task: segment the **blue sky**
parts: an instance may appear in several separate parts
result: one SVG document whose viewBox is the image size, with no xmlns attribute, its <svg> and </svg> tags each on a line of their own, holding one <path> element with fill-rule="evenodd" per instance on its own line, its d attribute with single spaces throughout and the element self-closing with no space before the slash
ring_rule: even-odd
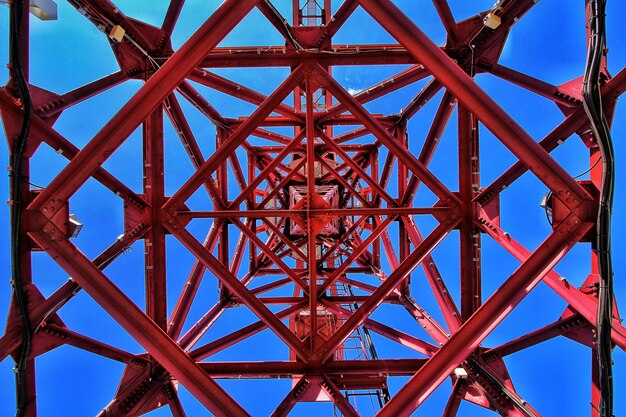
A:
<svg viewBox="0 0 626 417">
<path fill-rule="evenodd" d="M 582 75 L 585 61 L 584 2 L 543 0 L 513 28 L 500 63 L 558 86 Z M 64 1 L 59 3 L 59 21 L 45 23 L 32 18 L 31 83 L 59 94 L 118 70 L 105 36 Z M 557 339 L 507 358 L 506 362 L 520 395 L 545 416 L 588 416 L 590 355 L 588 349 L 566 339 Z M 67 346 L 37 358 L 39 416 L 80 416 L 97 414 L 112 398 L 124 366 Z M 122 232 L 121 202 L 92 180 L 72 198 L 72 209 L 86 225 L 76 244 L 90 257 L 94 257 Z M 531 249 L 537 246 L 551 231 L 537 203 L 547 190 L 536 178 L 527 174 L 502 196 L 502 227 Z M 479 75 L 477 82 L 536 139 L 543 138 L 563 117 L 554 104 L 489 75 Z M 54 127 L 81 148 L 140 87 L 139 81 L 130 81 L 64 113 Z M 566 305 L 546 285 L 539 285 L 484 343 L 492 347 L 557 319 Z M 59 312 L 70 328 L 133 352 L 143 351 L 87 294 L 81 294 Z M 626 196 L 620 192 L 626 179 L 623 165 L 626 105 L 619 103 L 613 130 L 617 159 L 617 187 L 614 222 L 615 288 L 618 301 L 626 298 L 625 265 L 619 261 L 626 242 L 623 237 L 625 217 L 619 215 L 626 207 Z M 252 415 L 269 415 L 289 389 L 289 381 L 256 382 L 234 381 L 222 384 Z M 143 263 L 142 242 L 136 244 L 107 270 L 107 275 L 140 305 L 144 302 L 139 267 Z M 141 191 L 141 134 L 137 131 L 104 166 L 137 191 Z M 223 45 L 281 45 L 281 38 L 256 10 L 224 40 Z M 608 1 L 609 70 L 614 74 L 626 65 L 626 27 L 622 22 L 626 7 L 622 1 Z M 335 43 L 389 43 L 394 41 L 360 8 L 335 38 Z M 485 265 L 484 292 L 485 299 L 519 264 L 485 236 L 483 255 Z M 481 129 L 482 181 L 485 187 L 516 160 L 487 130 Z M 170 126 L 166 123 L 166 193 L 170 194 L 194 172 Z M 430 168 L 452 189 L 456 188 L 456 138 L 456 124 L 453 117 Z M 346 88 L 357 92 L 404 68 L 398 67 L 338 67 L 333 75 Z M 221 2 L 194 0 L 186 3 L 173 37 L 173 48 L 179 47 Z M 445 35 L 430 3 L 405 0 L 396 2 L 438 45 L 444 43 Z M 287 351 L 266 331 L 251 344 L 244 344 L 215 359 L 241 359 L 254 348 L 255 358 L 285 360 Z M 0 289 L 0 322 L 5 319 L 10 297 L 9 275 L 8 206 L 0 206 L 0 256 L 7 261 L 0 263 L 0 276 L 7 277 Z M 267 94 L 287 76 L 287 70 L 272 70 L 262 77 L 256 71 L 222 70 L 216 72 Z M 46 297 L 67 279 L 67 274 L 41 253 L 34 256 L 35 282 Z M 170 311 L 193 258 L 173 239 L 168 238 L 169 276 L 173 290 Z M 43 145 L 34 158 L 32 183 L 45 185 L 65 166 L 66 160 Z M 458 238 L 453 233 L 433 253 L 453 293 L 458 273 Z M 116 2 L 126 15 L 160 27 L 168 2 L 127 1 Z M 578 245 L 555 269 L 573 283 L 581 284 L 589 270 L 588 245 Z M 584 147 L 575 136 L 552 154 L 574 176 L 589 167 Z M 0 363 L 0 416 L 14 413 L 13 364 L 9 358 Z M 366 106 L 371 112 L 397 113 L 423 85 L 424 81 Z M 439 94 L 409 125 L 412 151 L 418 152 L 440 98 Z M 253 107 L 202 88 L 210 102 L 227 117 L 251 113 Z M 214 128 L 188 105 L 182 102 L 196 136 L 208 139 L 201 144 L 205 155 L 211 153 Z M 626 414 L 626 400 L 620 396 L 626 383 L 626 354 L 615 350 L 616 416 Z M 202 288 L 204 296 L 193 305 L 189 326 L 217 299 L 215 278 L 205 277 Z M 450 1 L 455 18 L 461 20 L 493 6 L 493 0 L 467 1 Z M 373 317 L 382 321 L 392 316 L 396 327 L 421 335 L 412 319 L 388 306 L 376 310 Z M 412 291 L 420 303 L 438 320 L 443 321 L 425 287 L 422 274 L 416 270 Z M 451 388 L 446 381 L 415 415 L 439 415 Z M 238 310 L 229 312 L 206 337 L 213 338 L 227 331 L 229 319 L 244 325 L 255 320 L 251 313 Z M 377 337 L 377 348 L 391 356 L 410 357 L 413 353 Z M 210 415 L 183 389 L 180 394 L 189 416 Z M 292 415 L 314 415 L 328 411 L 327 405 L 301 404 Z M 459 416 L 490 416 L 494 414 L 464 402 Z M 8 60 L 8 30 L 0 30 L 0 59 Z M 274 2 L 285 17 L 290 17 L 289 0 Z M 8 179 L 0 183 L 0 195 L 8 197 Z M 8 8 L 0 6 L 0 21 L 8 22 Z M 1 146 L 0 158 L 8 164 L 7 146 Z M 0 84 L 9 79 L 5 66 L 1 66 Z M 170 416 L 166 407 L 149 415 Z M 392 393 L 405 381 L 391 381 Z M 358 409 L 366 416 L 372 411 L 364 404 Z M 434 222 L 426 220 L 420 226 L 431 229 Z M 199 234 L 207 225 L 197 224 Z"/>
</svg>

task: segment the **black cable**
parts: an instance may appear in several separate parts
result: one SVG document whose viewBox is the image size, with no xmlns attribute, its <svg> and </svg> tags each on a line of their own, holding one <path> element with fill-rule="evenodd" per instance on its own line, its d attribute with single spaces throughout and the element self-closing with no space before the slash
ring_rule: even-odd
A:
<svg viewBox="0 0 626 417">
<path fill-rule="evenodd" d="M 596 321 L 596 346 L 597 350 L 600 392 L 599 417 L 613 417 L 612 343 L 613 275 L 611 253 L 611 217 L 614 189 L 614 153 L 609 124 L 604 116 L 600 88 L 600 79 L 606 48 L 605 12 L 606 0 L 590 0 L 589 39 L 587 62 L 583 84 L 583 104 L 591 124 L 592 130 L 600 151 L 603 163 L 602 179 L 596 228 L 597 236 L 594 249 L 597 254 L 599 267 L 599 280 L 598 307 Z"/>
<path fill-rule="evenodd" d="M 10 173 L 11 183 L 11 247 L 12 283 L 14 294 L 14 298 L 21 316 L 23 337 L 21 348 L 15 365 L 16 385 L 16 417 L 24 416 L 29 401 L 26 378 L 27 364 L 31 349 L 32 337 L 32 331 L 26 297 L 23 286 L 20 253 L 22 246 L 21 216 L 24 199 L 22 193 L 23 182 L 22 178 L 23 162 L 32 113 L 32 104 L 28 86 L 22 65 L 21 47 L 21 26 L 25 7 L 24 0 L 15 0 L 11 3 L 10 16 L 10 71 L 11 77 L 15 84 L 23 109 L 23 116 L 21 130 L 11 149 L 11 169 Z"/>
</svg>

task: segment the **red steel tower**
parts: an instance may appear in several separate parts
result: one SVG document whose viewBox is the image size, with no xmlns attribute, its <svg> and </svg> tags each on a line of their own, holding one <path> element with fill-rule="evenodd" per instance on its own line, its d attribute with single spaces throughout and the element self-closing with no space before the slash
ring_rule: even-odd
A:
<svg viewBox="0 0 626 417">
<path fill-rule="evenodd" d="M 28 82 L 29 35 L 28 2 L 12 2 L 11 9 L 23 7 L 21 19 L 12 20 L 12 77 L 0 93 L 0 112 L 12 157 L 14 246 L 18 272 L 4 335 L 0 339 L 1 360 L 12 355 L 16 362 L 18 411 L 33 417 L 47 385 L 36 384 L 37 358 L 70 346 L 124 364 L 111 402 L 102 405 L 100 416 L 136 416 L 168 405 L 174 417 L 194 415 L 179 393 L 186 391 L 215 416 L 257 415 L 253 404 L 239 400 L 238 382 L 274 416 L 296 415 L 302 403 L 325 402 L 345 416 L 367 415 L 358 399 L 369 395 L 379 416 L 411 416 L 446 379 L 452 386 L 441 405 L 428 403 L 430 415 L 454 416 L 466 401 L 506 416 L 539 416 L 542 410 L 524 398 L 524 388 L 508 370 L 508 357 L 561 335 L 591 352 L 583 367 L 591 381 L 585 414 L 599 416 L 604 387 L 596 367 L 600 271 L 596 246 L 602 172 L 605 161 L 584 108 L 582 78 L 556 86 L 499 63 L 511 30 L 538 6 L 536 0 L 498 0 L 492 8 L 456 22 L 447 0 L 435 0 L 423 7 L 445 32 L 445 44 L 437 45 L 416 23 L 417 5 L 387 0 L 225 0 L 177 50 L 170 41 L 185 1 L 171 0 L 161 27 L 129 17 L 110 0 L 69 0 L 70 4 L 107 37 L 119 70 L 67 92 L 51 91 Z M 473 78 L 498 78 L 506 88 L 529 92 L 559 110 L 562 117 L 537 140 L 511 116 L 530 109 L 505 110 Z M 71 326 L 90 312 L 70 308 L 86 296 L 114 320 L 137 347 L 126 349 L 98 337 L 111 322 L 84 332 Z M 131 83 L 139 88 L 91 135 L 74 109 L 98 112 L 109 92 Z M 277 45 L 232 45 L 227 36 L 252 16 L 281 37 Z M 603 110 L 610 120 L 626 84 L 625 70 L 610 76 L 603 58 L 599 81 Z M 338 44 L 332 40 L 358 15 L 386 36 L 387 42 Z M 543 281 L 546 303 L 522 324 L 505 318 Z M 588 180 L 572 176 L 555 155 L 565 141 L 579 143 L 567 150 L 589 161 Z M 365 74 L 379 70 L 388 77 L 355 91 L 346 82 L 346 69 Z M 34 185 L 31 175 L 53 150 L 68 161 L 51 166 L 44 184 Z M 626 349 L 626 332 L 615 307 L 611 316 L 610 345 Z M 247 379 L 280 381 L 274 397 L 262 398 L 245 385 Z M 571 279 L 554 270 L 570 250 L 574 255 Z M 54 263 L 72 278 L 54 287 L 44 275 L 57 274 Z M 245 71 L 262 87 L 252 88 L 235 79 Z M 234 100 L 246 104 L 239 115 L 221 108 Z M 528 199 L 538 192 L 546 198 L 526 213 Z M 591 22 L 594 1 L 578 4 Z M 134 179 L 121 168 L 124 164 L 141 166 Z M 508 325 L 507 340 L 486 338 Z M 59 125 L 72 113 L 74 131 Z M 88 228 L 100 223 L 99 235 L 82 235 Z"/>
</svg>

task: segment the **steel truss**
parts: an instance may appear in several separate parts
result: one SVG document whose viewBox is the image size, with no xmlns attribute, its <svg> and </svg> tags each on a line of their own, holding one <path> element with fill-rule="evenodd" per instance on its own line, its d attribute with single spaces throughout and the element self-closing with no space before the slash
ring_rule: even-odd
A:
<svg viewBox="0 0 626 417">
<path fill-rule="evenodd" d="M 249 414 L 216 379 L 289 379 L 291 386 L 275 404 L 273 416 L 288 415 L 300 401 L 330 400 L 344 416 L 360 415 L 344 391 L 388 389 L 394 376 L 411 376 L 376 415 L 409 416 L 447 379 L 453 381 L 449 401 L 439 409 L 445 417 L 455 416 L 463 400 L 508 416 L 536 416 L 540 413 L 516 391 L 503 358 L 561 335 L 589 347 L 593 357 L 598 275 L 594 253 L 585 281 L 574 285 L 553 269 L 572 247 L 593 241 L 602 165 L 583 109 L 579 81 L 558 87 L 498 64 L 509 30 L 537 5 L 535 0 L 499 0 L 494 8 L 464 21 L 455 21 L 446 0 L 432 0 L 448 37 L 445 46 L 438 46 L 390 0 L 346 0 L 333 10 L 329 0 L 293 1 L 293 17 L 289 21 L 267 0 L 226 0 L 176 52 L 169 41 L 185 1 L 171 0 L 161 28 L 128 17 L 109 0 L 71 0 L 71 4 L 105 34 L 123 28 L 123 38 L 110 41 L 121 70 L 62 95 L 31 86 L 34 110 L 22 174 L 28 205 L 22 211 L 22 241 L 19 251 L 33 340 L 25 378 L 29 399 L 25 416 L 36 416 L 35 358 L 66 344 L 126 365 L 114 398 L 100 416 L 141 415 L 168 404 L 174 417 L 185 416 L 179 383 L 215 416 L 243 416 Z M 69 215 L 73 202 L 95 179 L 123 204 L 123 231 L 99 256 L 91 259 L 70 239 L 76 228 Z M 532 251 L 501 227 L 500 199 L 527 171 L 546 186 L 553 231 Z M 566 117 L 538 143 L 472 79 L 476 74 L 491 74 L 555 103 Z M 91 99 L 134 78 L 144 84 L 81 149 L 54 128 L 57 118 L 70 107 L 88 105 Z M 542 280 L 566 303 L 565 312 L 538 329 L 497 346 L 486 346 L 485 339 Z M 60 319 L 64 308 L 82 289 L 146 350 L 134 354 L 71 329 Z M 256 7 L 284 38 L 284 46 L 222 46 L 222 41 Z M 334 45 L 332 39 L 360 6 L 398 43 L 379 45 Z M 102 166 L 139 127 L 141 131 L 143 183 L 139 192 Z M 144 303 L 133 298 L 107 271 L 130 247 L 143 247 Z M 334 66 L 405 65 L 402 71 L 355 94 L 332 75 Z M 487 238 L 519 260 L 519 267 L 483 300 L 482 282 L 491 276 L 480 250 Z M 196 171 L 172 192 L 166 192 L 165 137 L 170 123 Z M 496 137 L 518 161 L 488 185 L 481 181 L 480 133 Z M 414 351 L 412 358 L 402 359 L 379 349 L 377 358 L 349 358 L 347 341 L 362 329 Z M 260 73 L 271 67 L 287 67 L 290 73 L 268 96 L 219 74 L 218 68 L 249 68 Z M 428 169 L 449 121 L 456 117 L 457 160 L 449 158 L 459 182 L 452 186 Z M 566 140 L 581 140 L 590 154 L 590 180 L 576 180 L 549 153 Z M 273 348 L 286 354 L 282 360 L 255 359 L 255 351 L 242 361 L 212 359 L 264 332 L 274 334 Z M 43 251 L 72 277 L 45 298 L 34 277 L 31 258 Z M 29 186 L 30 164 L 42 148 L 51 148 L 69 161 L 42 189 Z M 12 82 L 0 91 L 0 111 L 10 146 L 19 134 L 23 111 Z M 19 309 L 12 305 L 0 344 L 0 358 L 19 355 L 24 337 Z M 423 81 L 422 91 L 392 114 L 373 114 L 364 106 Z M 207 88 L 249 103 L 255 110 L 238 118 L 225 117 L 203 93 Z M 436 97 L 440 102 L 420 149 L 408 139 L 411 120 Z M 433 252 L 442 241 L 458 241 L 459 275 L 445 278 Z M 626 90 L 626 70 L 611 76 L 606 72 L 602 91 L 606 112 L 612 114 L 618 97 Z M 181 271 L 165 268 L 180 263 L 168 247 L 175 240 L 194 260 L 183 287 L 170 284 Z M 191 126 L 188 102 L 215 126 L 215 148 Z M 380 307 L 401 310 L 425 331 L 401 331 L 395 314 L 372 316 Z M 219 291 L 215 304 L 204 309 L 202 282 L 216 278 Z M 424 277 L 438 310 L 431 316 L 421 304 L 425 286 L 414 282 Z M 613 343 L 624 351 L 626 332 L 615 309 Z M 599 392 L 595 371 L 591 380 L 590 415 L 597 416 Z M 256 317 L 252 323 L 226 319 L 234 309 L 245 309 Z M 21 47 L 28 56 L 28 28 L 25 24 Z M 218 336 L 210 331 L 220 324 L 229 329 Z"/>
</svg>

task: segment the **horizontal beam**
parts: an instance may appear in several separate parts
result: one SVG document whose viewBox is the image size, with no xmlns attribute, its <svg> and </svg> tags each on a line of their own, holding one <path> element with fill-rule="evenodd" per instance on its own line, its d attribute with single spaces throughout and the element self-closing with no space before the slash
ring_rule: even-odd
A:
<svg viewBox="0 0 626 417">
<path fill-rule="evenodd" d="M 240 378 L 244 377 L 263 378 L 288 378 L 298 375 L 365 375 L 380 374 L 392 376 L 400 376 L 413 375 L 425 363 L 427 359 L 381 359 L 377 360 L 333 361 L 321 366 L 317 367 L 305 365 L 301 362 L 276 362 L 272 361 L 254 362 L 199 362 L 202 369 L 214 378 Z"/>
</svg>

